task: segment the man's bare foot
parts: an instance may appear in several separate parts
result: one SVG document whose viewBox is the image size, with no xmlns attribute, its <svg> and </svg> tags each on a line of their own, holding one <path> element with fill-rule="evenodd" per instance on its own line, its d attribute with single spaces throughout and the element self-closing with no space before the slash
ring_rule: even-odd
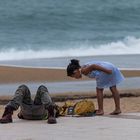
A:
<svg viewBox="0 0 140 140">
<path fill-rule="evenodd" d="M 121 110 L 116 110 L 111 113 L 109 114 L 112 115 L 117 115 L 121 114 Z"/>
<path fill-rule="evenodd" d="M 104 115 L 104 111 L 102 110 L 96 110 L 95 114 L 98 115 Z"/>
</svg>

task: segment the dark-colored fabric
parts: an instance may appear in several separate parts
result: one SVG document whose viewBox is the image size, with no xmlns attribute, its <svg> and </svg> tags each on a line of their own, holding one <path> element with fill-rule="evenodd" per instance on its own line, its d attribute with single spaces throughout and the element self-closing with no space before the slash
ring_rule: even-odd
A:
<svg viewBox="0 0 140 140">
<path fill-rule="evenodd" d="M 0 118 L 0 123 L 10 123 L 14 120 L 12 120 L 12 116 L 14 109 L 14 108 L 10 106 L 6 106 L 8 107 L 5 107 L 5 109 L 1 119 Z"/>
<path fill-rule="evenodd" d="M 47 109 L 45 109 L 45 105 L 41 104 L 42 105 L 37 105 L 33 104 L 29 105 L 22 103 L 23 104 L 19 107 L 21 108 L 20 114 L 22 115 L 24 119 L 33 120 L 38 120 L 42 119 L 46 117 L 48 113 Z"/>
<path fill-rule="evenodd" d="M 32 120 L 35 120 L 42 119 L 47 116 L 47 110 L 48 106 L 53 105 L 53 103 L 50 96 L 47 88 L 46 87 L 42 85 L 38 88 L 34 101 L 31 98 L 31 94 L 29 89 L 26 85 L 22 85 L 20 86 L 19 86 L 15 93 L 15 94 L 13 98 L 7 105 L 8 106 L 12 106 L 16 111 L 19 107 L 21 108 L 20 115 L 18 116 L 22 116 L 21 118 Z"/>
</svg>

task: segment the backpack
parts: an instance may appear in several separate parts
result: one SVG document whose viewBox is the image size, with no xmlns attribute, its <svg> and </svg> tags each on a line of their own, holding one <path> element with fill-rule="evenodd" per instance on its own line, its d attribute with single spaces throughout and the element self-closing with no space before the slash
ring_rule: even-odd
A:
<svg viewBox="0 0 140 140">
<path fill-rule="evenodd" d="M 66 101 L 64 105 L 60 107 L 59 108 L 59 116 L 91 116 L 93 115 L 95 111 L 95 107 L 93 102 L 85 99 L 80 101 L 79 101 L 75 103 L 74 101 Z"/>
</svg>

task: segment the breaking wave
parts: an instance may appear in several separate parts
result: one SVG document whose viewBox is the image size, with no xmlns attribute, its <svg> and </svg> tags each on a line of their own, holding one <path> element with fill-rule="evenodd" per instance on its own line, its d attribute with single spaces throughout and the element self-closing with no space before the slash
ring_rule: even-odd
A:
<svg viewBox="0 0 140 140">
<path fill-rule="evenodd" d="M 140 54 L 140 38 L 130 37 L 126 37 L 124 40 L 120 41 L 112 42 L 107 44 L 97 45 L 99 46 L 93 45 L 95 46 L 89 45 L 81 45 L 73 47 L 69 46 L 66 47 L 70 49 L 51 49 L 45 49 L 36 51 L 31 49 L 25 50 L 17 50 L 13 48 L 9 50 L 5 50 L 0 52 L 0 60 L 15 60 L 28 59 L 47 58 L 66 57 L 77 57 L 88 56 L 107 55 L 116 55 L 135 54 Z"/>
</svg>

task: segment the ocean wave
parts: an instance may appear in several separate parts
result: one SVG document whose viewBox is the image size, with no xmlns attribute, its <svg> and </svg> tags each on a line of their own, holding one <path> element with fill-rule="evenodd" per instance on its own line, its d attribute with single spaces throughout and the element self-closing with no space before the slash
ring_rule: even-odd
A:
<svg viewBox="0 0 140 140">
<path fill-rule="evenodd" d="M 17 50 L 13 48 L 9 50 L 1 51 L 0 54 L 0 60 L 15 60 L 30 59 L 47 58 L 66 57 L 77 57 L 88 56 L 107 55 L 115 55 L 136 54 L 140 54 L 140 38 L 130 37 L 126 37 L 125 39 L 121 41 L 113 42 L 107 44 L 97 45 L 99 46 L 93 45 L 95 46 L 90 45 L 86 45 L 86 44 L 73 47 L 70 46 L 66 47 L 70 49 L 62 49 L 52 50 L 48 49 L 40 50 L 36 51 L 31 49 L 25 50 Z"/>
</svg>

